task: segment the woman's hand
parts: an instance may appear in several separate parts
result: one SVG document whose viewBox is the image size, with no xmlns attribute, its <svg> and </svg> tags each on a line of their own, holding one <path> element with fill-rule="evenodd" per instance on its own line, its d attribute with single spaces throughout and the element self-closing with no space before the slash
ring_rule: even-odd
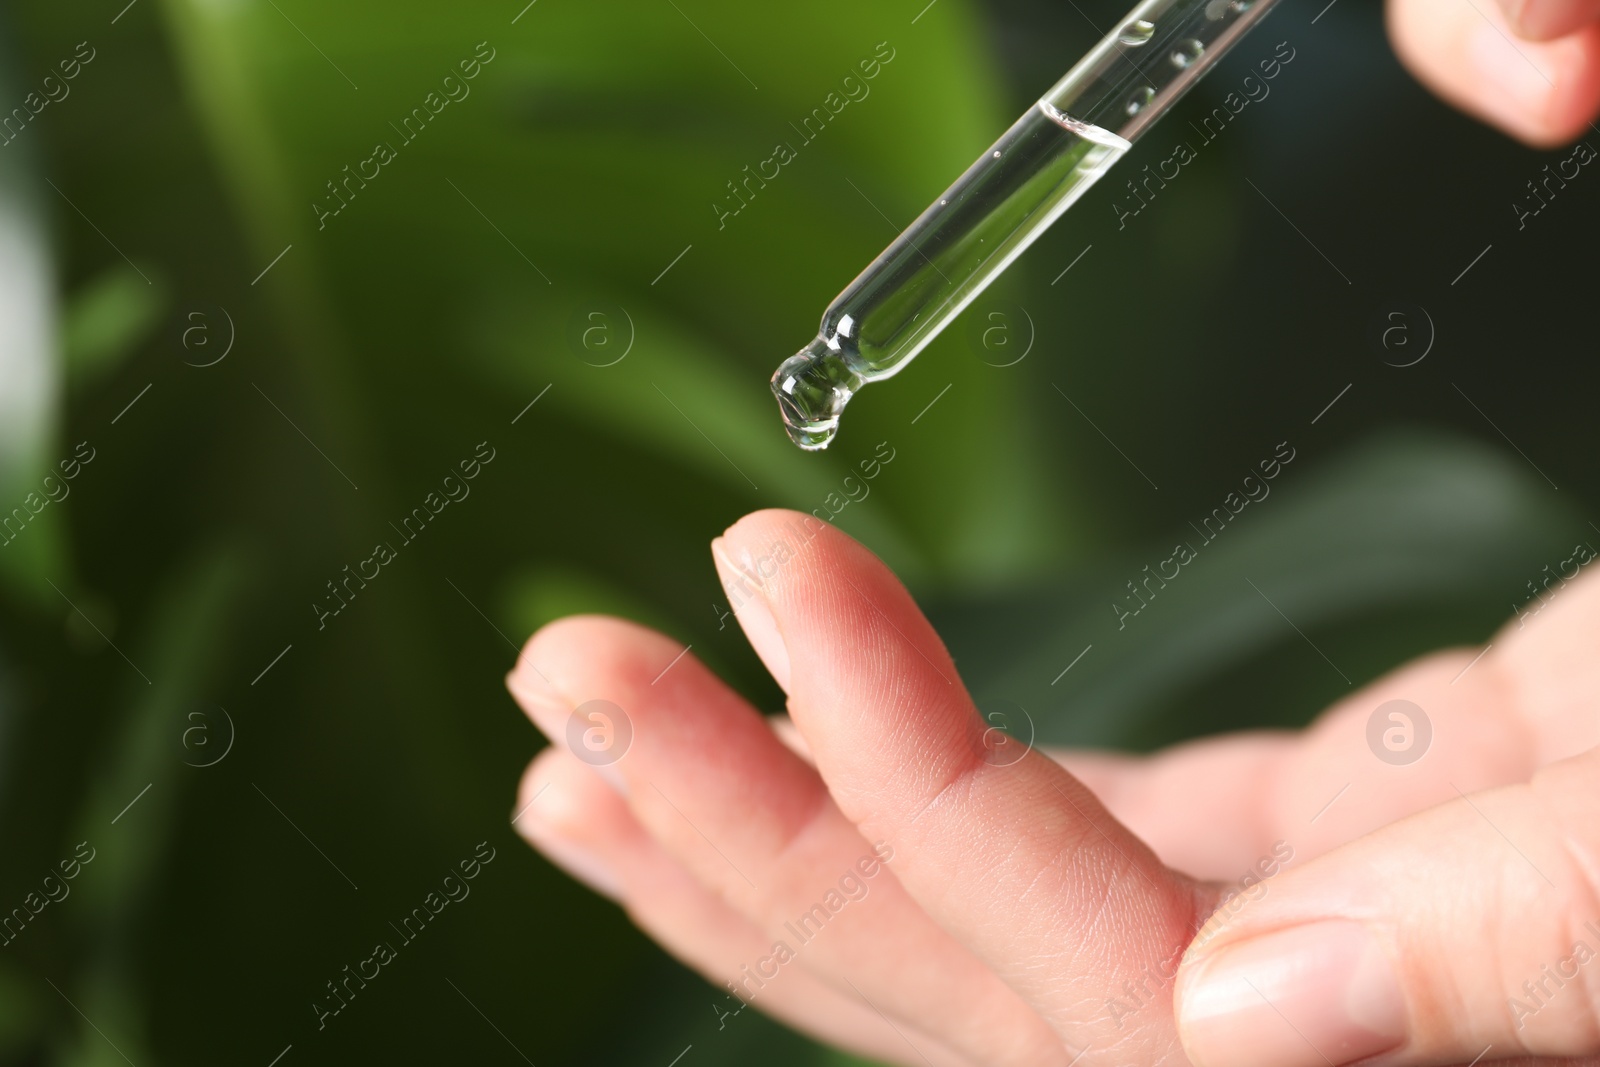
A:
<svg viewBox="0 0 1600 1067">
<path fill-rule="evenodd" d="M 507 683 L 552 745 L 535 759 L 522 782 L 517 828 L 560 867 L 621 903 L 642 928 L 714 983 L 827 1042 L 906 1065 L 1327 1067 L 1372 1057 L 1375 1064 L 1445 1064 L 1600 1055 L 1600 583 L 1585 578 L 1548 595 L 1550 606 L 1510 624 L 1486 650 L 1446 651 L 1404 667 L 1338 704 L 1302 734 L 1249 734 L 1198 742 L 1147 758 L 1026 751 L 984 727 L 939 639 L 900 583 L 867 549 L 810 516 L 767 510 L 744 518 L 712 545 L 717 567 L 745 633 L 787 696 L 793 722 L 765 719 L 669 639 L 618 620 L 586 616 L 553 623 L 530 639 Z M 1431 723 L 1431 745 L 1415 763 L 1382 758 L 1368 739 L 1373 712 L 1391 700 L 1411 701 Z"/>
<path fill-rule="evenodd" d="M 1569 142 L 1588 132 L 1600 106 L 1600 0 L 1389 0 L 1387 12 L 1391 38 L 1403 62 L 1442 98 L 1530 144 L 1544 147 Z"/>
</svg>

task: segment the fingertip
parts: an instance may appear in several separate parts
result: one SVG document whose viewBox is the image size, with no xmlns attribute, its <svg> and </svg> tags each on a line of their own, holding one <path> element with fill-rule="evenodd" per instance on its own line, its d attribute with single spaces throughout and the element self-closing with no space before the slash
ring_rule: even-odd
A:
<svg viewBox="0 0 1600 1067">
<path fill-rule="evenodd" d="M 575 615 L 558 619 L 538 629 L 526 642 L 513 669 L 506 676 L 507 688 L 538 726 L 555 742 L 559 738 L 549 728 L 561 725 L 574 708 L 590 700 L 608 699 L 640 682 L 650 683 L 653 671 L 659 671 L 683 651 L 682 646 L 655 631 L 626 619 L 602 615 Z"/>
<path fill-rule="evenodd" d="M 779 508 L 770 508 L 748 513 L 731 525 L 714 543 L 723 554 L 758 582 L 772 585 L 781 574 L 786 588 L 809 583 L 819 570 L 831 570 L 840 552 L 857 552 L 870 557 L 870 551 L 836 527 L 810 514 Z"/>
<path fill-rule="evenodd" d="M 616 824 L 629 814 L 626 803 L 585 765 L 562 749 L 553 746 L 543 750 L 530 762 L 519 784 L 516 810 L 512 822 L 519 832 L 529 827 L 577 841 L 614 836 Z"/>
<path fill-rule="evenodd" d="M 551 771 L 550 765 L 559 752 L 552 748 L 546 748 L 537 754 L 526 767 L 519 781 L 511 821 L 512 828 L 529 843 L 535 843 L 529 833 L 529 826 L 540 817 L 532 811 L 533 803 L 541 798 L 549 791 Z"/>
<path fill-rule="evenodd" d="M 1570 142 L 1586 131 L 1600 105 L 1600 27 L 1590 26 L 1562 38 L 1545 42 L 1516 41 L 1487 21 L 1475 29 L 1468 44 L 1468 59 L 1477 75 L 1483 113 L 1498 125 L 1531 146 L 1550 149 Z"/>
<path fill-rule="evenodd" d="M 790 680 L 790 660 L 782 631 L 762 588 L 762 562 L 758 562 L 747 549 L 734 549 L 722 537 L 711 542 L 714 565 L 729 601 L 730 607 L 752 647 L 778 685 L 787 693 Z M 730 556 L 730 551 L 737 551 L 742 561 L 736 563 Z"/>
<path fill-rule="evenodd" d="M 640 695 L 660 682 L 663 692 L 678 680 L 663 681 L 669 670 L 691 673 L 679 660 L 692 659 L 692 654 L 670 638 L 627 620 L 599 615 L 567 617 L 548 624 L 530 638 L 515 668 L 505 677 L 508 689 L 535 727 L 556 747 L 581 761 L 584 773 L 597 777 L 622 798 L 630 795 L 631 787 L 623 763 L 636 737 Z"/>
<path fill-rule="evenodd" d="M 616 901 L 623 897 L 622 882 L 603 855 L 607 848 L 616 848 L 628 834 L 632 818 L 624 803 L 586 768 L 560 749 L 549 747 L 532 760 L 519 783 L 517 809 L 512 816 L 512 826 L 521 837 L 562 870 L 600 894 Z"/>
<path fill-rule="evenodd" d="M 507 690 L 532 724 L 552 743 L 559 743 L 561 726 L 574 706 L 539 666 L 539 653 L 535 647 L 544 628 L 526 642 L 517 664 L 504 676 Z M 530 765 L 530 773 L 538 763 Z"/>
<path fill-rule="evenodd" d="M 1533 147 L 1551 147 L 1572 141 L 1583 132 L 1600 109 L 1600 26 L 1590 24 L 1556 40 L 1532 41 L 1520 38 L 1499 6 L 1481 0 L 1392 0 L 1388 10 L 1388 27 L 1395 49 L 1408 68 L 1441 98 Z"/>
<path fill-rule="evenodd" d="M 784 529 L 807 520 L 815 527 L 833 529 L 831 525 L 810 514 L 783 508 L 766 508 L 746 513 L 725 529 L 722 537 L 742 540 L 747 535 L 753 534 L 757 536 L 770 533 L 776 529 Z"/>
<path fill-rule="evenodd" d="M 555 712 L 570 707 L 566 698 L 540 664 L 550 662 L 549 647 L 553 641 L 551 636 L 567 624 L 570 619 L 558 619 L 539 628 L 525 641 L 512 668 L 505 676 L 506 687 L 526 713 L 535 721 L 535 725 L 540 725 L 534 709 L 542 707 Z"/>
</svg>

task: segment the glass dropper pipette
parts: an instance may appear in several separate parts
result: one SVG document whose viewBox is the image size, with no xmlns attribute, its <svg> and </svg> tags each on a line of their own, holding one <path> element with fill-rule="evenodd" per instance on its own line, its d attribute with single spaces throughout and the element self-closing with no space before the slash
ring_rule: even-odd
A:
<svg viewBox="0 0 1600 1067">
<path fill-rule="evenodd" d="M 962 310 L 1060 216 L 1243 35 L 1270 10 L 1277 0 L 1144 0 L 1123 19 L 844 290 L 825 311 L 818 338 L 778 367 L 771 384 L 791 439 L 806 451 L 825 448 L 836 433 L 841 412 L 858 388 L 901 371 Z"/>
</svg>

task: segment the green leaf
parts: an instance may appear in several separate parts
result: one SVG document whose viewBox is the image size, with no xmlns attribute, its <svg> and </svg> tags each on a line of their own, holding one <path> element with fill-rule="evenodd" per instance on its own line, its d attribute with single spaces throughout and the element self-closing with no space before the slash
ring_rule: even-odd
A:
<svg viewBox="0 0 1600 1067">
<path fill-rule="evenodd" d="M 101 381 L 146 338 L 166 308 L 165 286 L 153 285 L 125 268 L 112 268 L 83 286 L 69 298 L 65 311 L 62 335 L 62 349 L 69 387 L 76 389 Z"/>
<path fill-rule="evenodd" d="M 435 396 L 436 381 L 393 372 L 438 363 L 484 370 L 486 390 L 503 386 L 509 369 L 534 389 L 557 380 L 546 405 L 560 409 L 575 450 L 597 437 L 626 441 L 640 456 L 719 483 L 734 507 L 775 502 L 813 509 L 850 464 L 799 455 L 785 439 L 767 384 L 776 364 L 811 338 L 825 304 L 1004 128 L 1008 119 L 983 73 L 970 14 L 956 4 L 912 28 L 907 13 L 845 2 L 753 11 L 727 0 L 678 5 L 634 1 L 610 6 L 603 35 L 586 7 L 540 3 L 515 16 L 500 4 L 361 4 L 337 18 L 311 4 L 240 5 L 167 0 L 182 56 L 266 259 L 293 244 L 271 282 L 307 323 L 330 318 L 337 337 L 343 381 L 383 381 L 383 403 L 366 402 L 380 433 L 415 435 L 408 411 L 424 402 L 447 407 L 435 429 L 484 423 L 465 395 Z M 884 439 L 916 456 L 881 493 L 886 551 L 917 571 L 1016 573 L 1072 543 L 1055 509 L 1038 507 L 1044 474 L 1017 419 L 1017 380 L 936 346 L 908 373 L 857 400 L 837 448 L 852 458 Z M 638 347 L 619 374 L 594 376 L 567 341 L 567 324 L 595 301 L 626 309 L 638 326 Z M 628 522 L 629 476 L 656 478 L 643 462 L 615 470 L 611 494 L 593 505 L 594 521 Z M 960 433 L 911 422 L 948 383 Z M 769 181 L 749 178 L 782 142 L 797 157 Z M 850 77 L 860 97 L 834 114 Z M 953 493 L 973 504 L 952 515 L 942 501 Z"/>
<path fill-rule="evenodd" d="M 1370 676 L 1430 647 L 1431 636 L 1412 632 L 1405 646 L 1392 645 L 1378 622 L 1395 613 L 1444 608 L 1455 621 L 1444 640 L 1483 641 L 1524 594 L 1522 580 L 1537 574 L 1548 553 L 1581 537 L 1583 522 L 1556 503 L 1528 467 L 1484 446 L 1438 436 L 1398 435 L 1373 442 L 1320 469 L 1306 470 L 1304 455 L 1278 475 L 1265 499 L 1248 505 L 1209 540 L 1193 526 L 1176 528 L 1169 542 L 1106 563 L 1062 593 L 1072 605 L 1065 620 L 1043 603 L 1017 609 L 1021 617 L 1053 620 L 1009 666 L 970 681 L 975 692 L 1002 695 L 1025 706 L 1048 738 L 1108 746 L 1144 745 L 1171 732 L 1149 733 L 1159 713 L 1178 716 L 1174 729 L 1184 737 L 1241 721 L 1298 722 Z M 1272 708 L 1271 691 L 1260 686 L 1262 657 L 1293 657 L 1312 682 L 1295 706 Z M 1163 569 L 1180 541 L 1198 553 L 1170 582 L 1146 579 Z M 1225 497 L 1238 484 L 1222 484 L 1215 493 L 1219 507 Z M 1126 583 L 1137 582 L 1144 608 L 1131 590 Z"/>
</svg>

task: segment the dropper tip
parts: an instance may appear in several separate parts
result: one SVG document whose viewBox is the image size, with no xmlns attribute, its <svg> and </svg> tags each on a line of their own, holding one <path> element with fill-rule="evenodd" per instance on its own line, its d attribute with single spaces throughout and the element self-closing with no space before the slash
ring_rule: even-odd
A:
<svg viewBox="0 0 1600 1067">
<path fill-rule="evenodd" d="M 844 407 L 864 381 L 849 369 L 839 354 L 819 339 L 781 364 L 771 379 L 771 389 L 779 405 L 786 431 L 796 445 L 805 451 L 820 451 L 827 448 L 837 434 L 840 415 Z"/>
<path fill-rule="evenodd" d="M 792 442 L 804 451 L 823 451 L 830 445 L 837 434 L 837 427 L 804 426 L 786 422 L 785 429 Z"/>
</svg>

